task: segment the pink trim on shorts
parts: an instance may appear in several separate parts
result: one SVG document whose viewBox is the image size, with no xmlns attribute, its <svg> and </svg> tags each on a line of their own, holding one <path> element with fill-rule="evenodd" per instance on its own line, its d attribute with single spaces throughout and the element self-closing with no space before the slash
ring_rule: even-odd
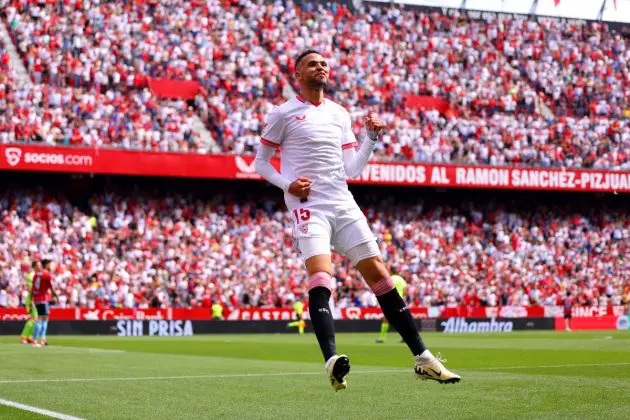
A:
<svg viewBox="0 0 630 420">
<path fill-rule="evenodd" d="M 309 285 L 308 287 L 309 291 L 316 287 L 324 287 L 332 291 L 333 282 L 331 275 L 325 272 L 317 272 L 309 277 Z"/>
<path fill-rule="evenodd" d="M 354 143 L 349 143 L 342 145 L 342 148 L 343 150 L 351 148 L 355 148 L 356 149 L 359 145 L 359 143 L 357 142 L 352 142 Z"/>
<path fill-rule="evenodd" d="M 394 285 L 392 279 L 388 276 L 378 281 L 378 282 L 371 286 L 371 288 L 373 292 L 376 296 L 381 296 L 385 294 L 394 289 Z"/>
</svg>

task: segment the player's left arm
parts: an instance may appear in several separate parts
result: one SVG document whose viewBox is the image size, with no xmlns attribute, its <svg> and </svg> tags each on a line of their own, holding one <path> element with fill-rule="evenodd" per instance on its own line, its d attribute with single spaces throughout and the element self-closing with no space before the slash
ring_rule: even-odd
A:
<svg viewBox="0 0 630 420">
<path fill-rule="evenodd" d="M 344 140 L 342 144 L 343 152 L 343 160 L 346 173 L 349 178 L 353 178 L 361 174 L 369 159 L 374 148 L 380 132 L 386 127 L 380 120 L 378 116 L 372 115 L 365 117 L 364 122 L 368 131 L 368 135 L 357 151 L 355 148 L 358 143 L 352 131 L 350 119 L 348 114 L 346 128 L 344 135 Z"/>
<path fill-rule="evenodd" d="M 54 280 L 51 274 L 49 277 L 50 286 L 50 290 L 52 295 L 56 301 L 58 304 L 59 302 L 59 297 L 55 290 L 54 284 Z"/>
<path fill-rule="evenodd" d="M 53 286 L 51 284 L 51 289 L 50 289 L 53 296 L 57 303 L 59 303 L 59 296 L 56 292 Z"/>
</svg>

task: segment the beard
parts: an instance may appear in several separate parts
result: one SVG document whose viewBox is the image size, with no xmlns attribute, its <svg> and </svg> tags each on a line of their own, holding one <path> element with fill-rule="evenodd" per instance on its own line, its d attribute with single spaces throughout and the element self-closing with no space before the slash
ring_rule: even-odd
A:
<svg viewBox="0 0 630 420">
<path fill-rule="evenodd" d="M 317 90 L 323 90 L 327 87 L 328 79 L 321 80 L 317 78 L 311 78 L 307 83 L 307 84 L 310 89 Z"/>
</svg>

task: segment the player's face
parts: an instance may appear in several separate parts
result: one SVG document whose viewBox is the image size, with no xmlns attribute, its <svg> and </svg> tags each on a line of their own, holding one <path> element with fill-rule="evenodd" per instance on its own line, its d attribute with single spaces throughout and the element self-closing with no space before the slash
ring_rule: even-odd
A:
<svg viewBox="0 0 630 420">
<path fill-rule="evenodd" d="M 324 89 L 328 83 L 329 73 L 329 68 L 327 62 L 320 54 L 312 53 L 303 58 L 298 69 L 296 71 L 296 77 L 300 84 L 304 84 L 312 89 Z"/>
</svg>

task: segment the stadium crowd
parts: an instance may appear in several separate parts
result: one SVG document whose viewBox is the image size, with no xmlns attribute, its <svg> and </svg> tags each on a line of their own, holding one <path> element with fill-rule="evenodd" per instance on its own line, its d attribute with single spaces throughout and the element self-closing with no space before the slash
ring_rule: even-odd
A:
<svg viewBox="0 0 630 420">
<path fill-rule="evenodd" d="M 283 81 L 277 68 L 267 57 L 246 22 L 236 17 L 235 11 L 222 7 L 221 1 L 211 0 L 206 2 L 173 0 L 162 2 L 85 2 L 70 4 L 63 2 L 46 3 L 40 7 L 26 2 L 3 0 L 7 5 L 7 21 L 16 44 L 36 83 L 44 82 L 57 86 L 101 90 L 106 89 L 126 92 L 146 87 L 148 77 L 182 80 L 197 80 L 206 90 L 206 94 L 197 96 L 195 103 L 199 113 L 208 124 L 220 149 L 215 150 L 240 152 L 241 139 L 251 132 L 259 133 L 259 123 L 273 104 L 254 100 L 264 97 L 270 99 L 281 97 Z M 243 118 L 231 116 L 243 113 Z"/>
<path fill-rule="evenodd" d="M 275 307 L 306 296 L 307 282 L 303 265 L 293 245 L 291 216 L 271 198 L 240 200 L 221 195 L 195 199 L 187 195 L 153 195 L 142 193 L 96 193 L 84 207 L 75 205 L 61 195 L 40 189 L 14 189 L 0 194 L 0 303 L 13 308 L 25 300 L 24 278 L 32 260 L 50 254 L 56 263 L 55 284 L 61 307 L 152 307 L 179 306 L 209 307 L 214 300 L 229 306 Z M 415 306 L 555 305 L 570 289 L 580 305 L 624 304 L 630 302 L 630 222 L 626 211 L 600 208 L 580 212 L 530 205 L 520 210 L 478 200 L 457 204 L 400 203 L 381 199 L 364 208 L 388 266 L 397 268 L 409 283 L 406 299 Z M 337 306 L 367 306 L 376 304 L 371 292 L 346 260 L 334 254 Z"/>
<path fill-rule="evenodd" d="M 557 114 L 566 114 L 580 116 L 603 116 L 621 118 L 630 116 L 630 43 L 627 37 L 618 32 L 611 31 L 606 24 L 598 22 L 582 24 L 549 20 L 534 21 L 520 18 L 502 20 L 497 35 L 493 40 L 507 58 L 515 60 L 515 64 L 528 77 L 535 86 L 547 95 Z"/>
<path fill-rule="evenodd" d="M 49 84 L 32 84 L 19 82 L 8 66 L 9 54 L 0 41 L 0 94 L 0 143 L 29 142 L 51 145 L 66 145 L 96 147 L 116 146 L 131 149 L 159 151 L 206 152 L 207 148 L 201 141 L 199 133 L 193 129 L 192 117 L 194 110 L 181 100 L 161 100 L 153 96 L 148 88 L 126 91 L 111 89 L 74 88 Z"/>
<path fill-rule="evenodd" d="M 390 127 L 376 151 L 377 159 L 428 161 L 502 165 L 511 164 L 619 169 L 630 167 L 630 120 L 623 115 L 628 111 L 629 53 L 626 38 L 602 25 L 537 23 L 519 19 L 472 21 L 453 16 L 371 5 L 354 14 L 342 6 L 305 3 L 301 8 L 290 1 L 272 3 L 247 0 L 220 1 L 114 2 L 28 2 L 21 0 L 0 0 L 10 32 L 37 87 L 19 97 L 69 97 L 60 109 L 62 134 L 44 132 L 45 141 L 144 149 L 207 152 L 254 153 L 263 119 L 283 97 L 285 80 L 292 79 L 295 55 L 307 46 L 319 49 L 329 58 L 333 69 L 329 95 L 349 109 L 358 135 L 362 133 L 361 116 L 376 111 Z M 198 80 L 205 90 L 193 102 L 167 106 L 151 96 L 145 89 L 147 77 Z M 407 106 L 406 94 L 434 96 L 447 99 L 452 110 L 442 114 Z M 201 144 L 187 117 L 193 111 L 208 125 L 216 144 Z M 44 102 L 28 101 L 30 115 L 46 114 L 50 105 Z M 85 101 L 95 108 L 85 124 L 75 113 Z M 30 137 L 12 135 L 6 127 L 0 141 L 28 141 Z M 544 101 L 557 111 L 558 119 L 540 110 Z M 155 140 L 164 131 L 176 138 Z M 18 107 L 10 97 L 8 108 Z M 143 123 L 128 121 L 132 115 Z"/>
</svg>

